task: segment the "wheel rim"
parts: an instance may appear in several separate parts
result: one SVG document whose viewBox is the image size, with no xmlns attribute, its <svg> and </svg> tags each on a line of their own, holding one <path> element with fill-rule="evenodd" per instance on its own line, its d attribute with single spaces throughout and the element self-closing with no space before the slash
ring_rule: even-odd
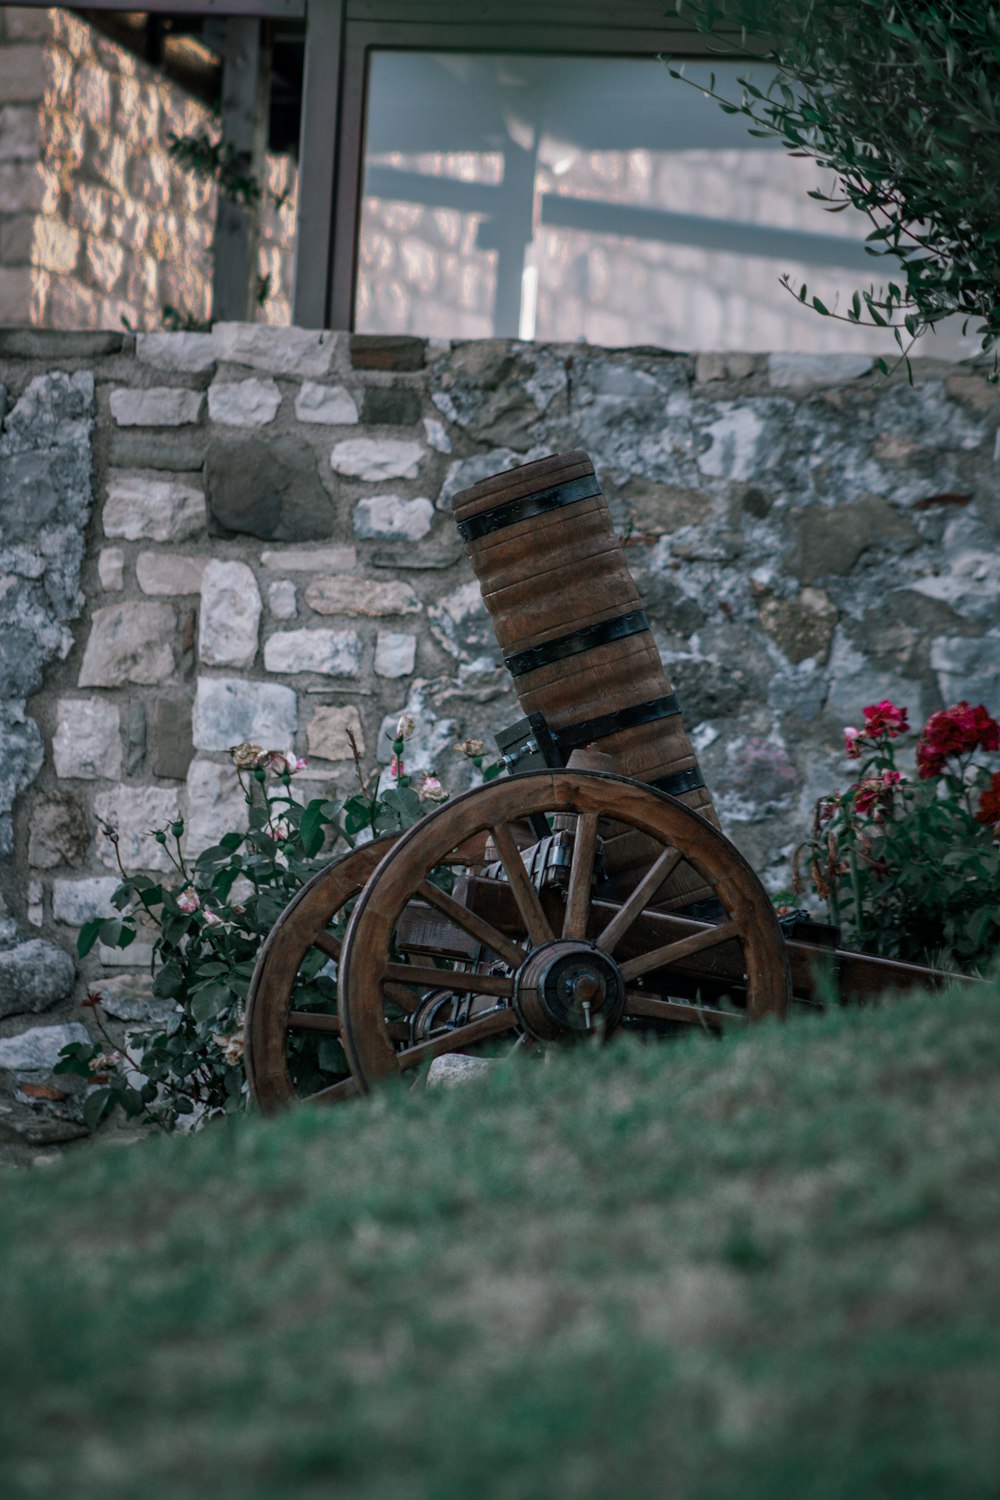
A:
<svg viewBox="0 0 1000 1500">
<path fill-rule="evenodd" d="M 260 951 L 248 993 L 244 1033 L 246 1073 L 253 1102 L 266 1113 L 289 1104 L 299 1097 L 311 1097 L 328 1104 L 358 1092 L 351 1078 L 309 1095 L 298 1096 L 289 1066 L 290 1037 L 298 1031 L 340 1037 L 339 1014 L 305 1013 L 292 1008 L 300 972 L 309 953 L 318 947 L 328 960 L 339 961 L 342 940 L 328 930 L 341 911 L 364 887 L 377 865 L 395 842 L 395 836 L 377 839 L 331 862 L 302 887 L 273 927 Z"/>
<path fill-rule="evenodd" d="M 641 993 L 647 976 L 738 942 L 745 980 L 747 1017 L 785 1016 L 792 993 L 784 944 L 769 897 L 749 865 L 723 835 L 677 800 L 629 779 L 597 772 L 543 771 L 491 783 L 444 805 L 402 836 L 381 862 L 357 902 L 346 933 L 340 963 L 342 1039 L 357 1086 L 366 1092 L 374 1083 L 446 1052 L 467 1050 L 506 1033 L 539 1033 L 554 1017 L 536 993 L 546 971 L 544 953 L 563 943 L 562 958 L 593 948 L 621 976 L 626 992 L 624 1016 L 646 1020 L 684 1020 L 673 1002 Z M 507 933 L 433 885 L 430 876 L 462 843 L 487 832 L 499 856 L 519 918 L 520 935 Z M 725 920 L 664 944 L 619 954 L 678 862 L 685 862 L 709 882 L 722 904 Z M 575 815 L 572 864 L 555 927 L 521 860 L 513 825 L 537 812 Z M 652 839 L 660 850 L 623 904 L 600 915 L 599 930 L 591 933 L 596 908 L 591 893 L 602 819 L 628 826 Z M 464 970 L 399 953 L 400 918 L 414 900 L 434 906 L 438 915 L 480 943 L 494 972 Z M 411 1014 L 427 990 L 476 996 L 476 1008 L 452 1031 L 398 1045 L 389 1030 L 400 996 L 409 991 Z M 618 1024 L 610 1006 L 606 1030 Z M 713 1024 L 721 1025 L 722 1012 L 711 1011 Z M 697 1007 L 702 1021 L 709 1008 Z"/>
</svg>

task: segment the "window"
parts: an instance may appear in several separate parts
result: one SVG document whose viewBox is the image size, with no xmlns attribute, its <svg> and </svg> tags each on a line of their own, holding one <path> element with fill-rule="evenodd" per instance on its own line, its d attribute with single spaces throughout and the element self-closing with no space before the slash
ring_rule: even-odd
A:
<svg viewBox="0 0 1000 1500">
<path fill-rule="evenodd" d="M 358 330 L 466 338 L 504 336 L 621 346 L 648 344 L 683 350 L 885 350 L 886 337 L 804 311 L 778 281 L 785 271 L 832 307 L 845 305 L 855 287 L 870 283 L 874 262 L 862 250 L 868 222 L 852 210 L 830 215 L 807 192 L 824 184 L 813 161 L 791 158 L 775 143 L 752 138 L 742 118 L 725 115 L 707 95 L 675 79 L 654 59 L 380 50 L 370 52 L 355 317 Z M 733 97 L 746 64 L 714 63 L 718 91 Z M 710 66 L 698 61 L 687 66 L 688 76 L 708 85 Z M 933 353 L 953 353 L 955 340 L 938 337 Z"/>
</svg>

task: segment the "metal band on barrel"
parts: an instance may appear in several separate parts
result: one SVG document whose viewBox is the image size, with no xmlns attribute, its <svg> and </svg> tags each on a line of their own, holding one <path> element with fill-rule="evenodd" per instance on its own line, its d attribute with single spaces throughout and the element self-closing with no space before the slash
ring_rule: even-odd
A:
<svg viewBox="0 0 1000 1500">
<path fill-rule="evenodd" d="M 648 621 L 643 610 L 637 610 L 593 625 L 504 658 L 507 668 L 515 678 L 531 671 L 649 629 Z"/>
<path fill-rule="evenodd" d="M 654 780 L 649 783 L 653 787 L 675 797 L 704 787 L 705 783 L 698 765 L 688 768 Z"/>
<path fill-rule="evenodd" d="M 569 751 L 617 733 L 668 717 L 680 715 L 681 709 L 676 693 L 671 693 L 661 697 L 624 708 L 596 718 L 560 728 L 553 732 L 561 750 Z"/>
<path fill-rule="evenodd" d="M 470 542 L 522 521 L 601 494 L 600 485 L 595 474 L 591 474 L 547 488 L 505 503 L 466 520 L 458 522 L 458 529 L 464 540 Z"/>
</svg>

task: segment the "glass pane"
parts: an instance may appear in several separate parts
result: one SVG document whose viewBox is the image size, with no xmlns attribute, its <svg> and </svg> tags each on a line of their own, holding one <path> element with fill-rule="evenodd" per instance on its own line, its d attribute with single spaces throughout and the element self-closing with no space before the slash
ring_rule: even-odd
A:
<svg viewBox="0 0 1000 1500">
<path fill-rule="evenodd" d="M 657 60 L 383 52 L 372 55 L 355 323 L 359 330 L 462 338 L 500 336 L 588 342 L 612 347 L 646 344 L 681 350 L 887 351 L 887 334 L 854 328 L 804 309 L 779 282 L 784 273 L 832 308 L 845 309 L 854 288 L 870 285 L 875 264 L 862 248 L 868 221 L 851 209 L 831 215 L 808 192 L 833 187 L 833 175 L 749 135 L 742 118 L 725 115 L 702 91 L 674 80 Z M 687 65 L 688 76 L 706 84 L 713 71 L 719 92 L 733 98 L 746 65 L 717 62 Z M 921 354 L 971 353 L 976 343 L 947 330 L 919 345 Z"/>
</svg>

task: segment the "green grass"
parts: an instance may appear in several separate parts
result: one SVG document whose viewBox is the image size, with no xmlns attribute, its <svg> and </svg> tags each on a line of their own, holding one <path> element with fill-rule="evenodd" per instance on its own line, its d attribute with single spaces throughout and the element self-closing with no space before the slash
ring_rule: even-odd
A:
<svg viewBox="0 0 1000 1500">
<path fill-rule="evenodd" d="M 4 1174 L 0 1254 L 0 1495 L 84 1500 L 638 1500 L 984 1500 L 997 1494 L 1000 1464 L 1000 993 L 988 985 L 980 993 L 921 998 L 757 1031 L 720 1045 L 698 1035 L 676 1046 L 623 1044 L 508 1068 L 455 1091 L 393 1092 L 323 1113 L 303 1109 L 278 1121 L 243 1119 L 201 1134 L 79 1152 L 53 1167 Z"/>
</svg>

